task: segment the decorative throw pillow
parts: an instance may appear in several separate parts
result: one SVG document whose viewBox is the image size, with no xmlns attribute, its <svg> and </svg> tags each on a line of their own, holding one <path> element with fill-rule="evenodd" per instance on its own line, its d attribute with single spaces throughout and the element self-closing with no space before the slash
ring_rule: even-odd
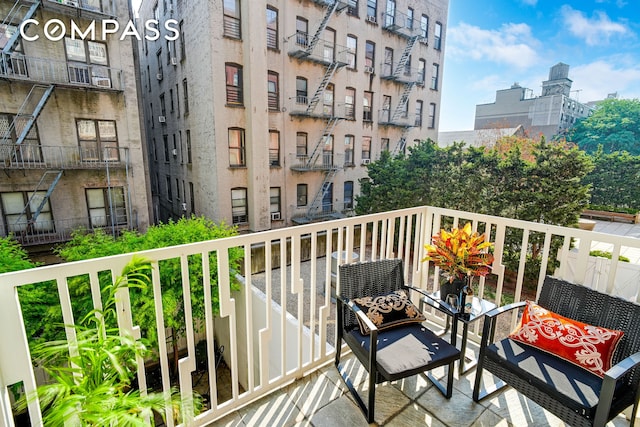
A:
<svg viewBox="0 0 640 427">
<path fill-rule="evenodd" d="M 573 320 L 547 310 L 533 302 L 527 301 L 522 317 L 521 325 L 508 336 L 512 339 L 530 345 L 566 360 L 603 378 L 605 372 L 611 368 L 613 354 L 624 332 L 590 325 Z"/>
<path fill-rule="evenodd" d="M 365 297 L 353 299 L 354 304 L 363 311 L 372 322 L 380 331 L 409 323 L 420 323 L 426 320 L 424 316 L 410 300 L 404 290 L 398 290 L 386 295 L 371 297 Z M 370 333 L 369 328 L 358 318 L 361 334 L 366 335 Z"/>
</svg>

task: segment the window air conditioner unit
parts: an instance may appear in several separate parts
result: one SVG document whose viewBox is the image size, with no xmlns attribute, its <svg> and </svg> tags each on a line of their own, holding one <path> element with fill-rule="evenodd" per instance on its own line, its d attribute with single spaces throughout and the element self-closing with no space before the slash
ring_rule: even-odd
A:
<svg viewBox="0 0 640 427">
<path fill-rule="evenodd" d="M 111 88 L 111 82 L 110 78 L 106 77 L 93 77 L 93 83 L 95 86 Z"/>
<path fill-rule="evenodd" d="M 365 19 L 370 23 L 377 24 L 377 20 L 376 16 L 370 15 Z"/>
<path fill-rule="evenodd" d="M 362 165 L 366 165 L 370 164 L 370 159 L 362 159 Z"/>
<path fill-rule="evenodd" d="M 279 212 L 272 212 L 271 215 L 271 220 L 280 220 L 281 218 L 281 213 Z"/>
<path fill-rule="evenodd" d="M 175 65 L 174 66 L 178 64 L 178 61 L 176 57 L 171 57 L 170 60 L 171 65 Z"/>
<path fill-rule="evenodd" d="M 79 2 L 74 0 L 63 0 L 63 2 L 62 3 L 66 5 L 75 7 L 79 7 Z"/>
<path fill-rule="evenodd" d="M 156 78 L 157 76 L 157 80 L 162 80 L 163 78 L 163 74 L 161 73 L 157 73 Z"/>
<path fill-rule="evenodd" d="M 172 154 L 175 158 L 177 155 L 177 149 L 172 149 Z"/>
<path fill-rule="evenodd" d="M 182 203 L 181 205 L 182 209 L 182 211 L 186 212 L 187 210 L 187 205 L 186 203 Z"/>
<path fill-rule="evenodd" d="M 369 74 L 373 74 L 374 72 L 374 68 L 371 66 L 365 66 L 364 69 L 365 73 Z"/>
<path fill-rule="evenodd" d="M 166 117 L 161 115 L 162 116 L 158 116 L 158 121 L 161 123 L 165 123 L 166 121 Z"/>
<path fill-rule="evenodd" d="M 425 37 L 421 37 L 420 39 L 419 37 L 419 42 L 425 45 L 428 45 L 428 39 Z"/>
</svg>

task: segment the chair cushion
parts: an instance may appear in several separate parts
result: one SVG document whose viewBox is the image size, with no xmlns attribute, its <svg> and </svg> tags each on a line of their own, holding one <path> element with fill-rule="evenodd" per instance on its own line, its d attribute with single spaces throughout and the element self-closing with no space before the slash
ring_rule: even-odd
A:
<svg viewBox="0 0 640 427">
<path fill-rule="evenodd" d="M 599 400 L 602 379 L 586 370 L 546 352 L 511 339 L 506 338 L 487 347 L 485 351 L 486 356 L 530 383 L 547 395 L 562 403 L 563 405 L 581 413 L 594 413 Z"/>
<path fill-rule="evenodd" d="M 388 294 L 374 297 L 363 297 L 353 299 L 354 304 L 363 311 L 372 322 L 379 330 L 383 330 L 395 327 L 409 323 L 421 323 L 427 319 L 410 300 L 407 294 L 404 290 L 397 290 Z M 361 334 L 370 334 L 369 328 L 358 318 Z"/>
<path fill-rule="evenodd" d="M 568 361 L 601 377 L 612 365 L 612 359 L 617 345 L 623 335 L 622 331 L 614 330 L 590 325 L 570 319 L 545 309 L 533 302 L 527 301 L 522 317 L 521 323 L 515 331 L 510 334 L 509 338 L 538 348 Z"/>
<path fill-rule="evenodd" d="M 425 327 L 417 323 L 386 330 L 378 333 L 378 340 L 376 358 L 378 372 L 387 380 L 391 381 L 420 373 L 452 362 L 460 358 L 460 351 Z M 358 329 L 354 329 L 345 335 L 345 339 L 361 361 L 366 361 L 370 348 L 370 334 L 361 334 Z"/>
</svg>

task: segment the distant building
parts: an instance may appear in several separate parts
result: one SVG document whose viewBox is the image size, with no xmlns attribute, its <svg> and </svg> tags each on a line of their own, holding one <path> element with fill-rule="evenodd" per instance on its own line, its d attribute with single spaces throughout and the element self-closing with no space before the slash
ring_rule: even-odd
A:
<svg viewBox="0 0 640 427">
<path fill-rule="evenodd" d="M 532 96 L 532 90 L 522 87 L 516 83 L 508 89 L 496 91 L 496 99 L 494 103 L 476 105 L 476 111 L 474 129 L 501 128 L 510 128 L 522 125 L 530 137 L 536 137 L 542 134 L 548 139 L 561 134 L 574 125 L 577 119 L 589 116 L 593 108 L 588 105 L 580 102 L 570 97 L 572 82 L 568 77 L 569 65 L 558 63 L 550 69 L 548 80 L 542 82 L 542 96 Z"/>
<path fill-rule="evenodd" d="M 492 147 L 500 138 L 508 136 L 515 136 L 522 137 L 526 136 L 523 126 L 520 126 L 512 128 L 502 128 L 484 129 L 461 131 L 457 131 L 439 132 L 437 141 L 439 146 L 444 147 L 452 145 L 455 142 L 464 142 L 466 146 L 477 147 Z"/>
<path fill-rule="evenodd" d="M 152 196 L 157 221 L 194 214 L 237 225 L 240 231 L 257 231 L 350 215 L 368 164 L 386 150 L 397 153 L 425 138 L 436 139 L 441 93 L 448 0 L 349 1 L 337 0 L 233 0 L 203 2 L 142 0 L 139 21 L 177 19 L 181 36 L 176 40 L 144 40 L 141 49 L 141 70 L 147 135 L 151 161 Z"/>
<path fill-rule="evenodd" d="M 135 37 L 125 37 L 122 41 L 116 34 L 106 35 L 98 23 L 105 19 L 117 19 L 123 27 L 130 17 L 127 0 L 100 1 L 96 0 L 1 1 L 0 7 L 3 20 L 0 27 L 0 175 L 0 236 L 12 235 L 25 246 L 48 245 L 67 240 L 75 228 L 100 229 L 115 235 L 124 229 L 147 228 L 150 215 L 146 169 L 146 149 L 141 136 L 135 61 Z M 73 37 L 72 23 L 81 30 L 95 28 L 95 35 L 88 30 L 86 38 Z M 50 22 L 58 23 L 52 36 L 46 32 Z M 29 22 L 24 38 L 19 29 L 23 22 Z"/>
</svg>

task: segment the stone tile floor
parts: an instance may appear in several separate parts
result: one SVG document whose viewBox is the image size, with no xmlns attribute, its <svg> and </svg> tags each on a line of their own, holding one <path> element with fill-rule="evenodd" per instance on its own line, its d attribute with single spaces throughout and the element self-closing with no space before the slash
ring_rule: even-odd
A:
<svg viewBox="0 0 640 427">
<path fill-rule="evenodd" d="M 475 368 L 460 377 L 456 368 L 453 396 L 449 401 L 421 374 L 404 380 L 377 385 L 374 426 L 488 427 L 493 426 L 511 426 L 554 427 L 567 426 L 563 422 L 511 388 L 479 403 L 472 402 L 472 392 Z M 351 426 L 356 427 L 369 425 L 347 389 L 334 365 L 330 364 L 316 372 L 211 424 L 215 426 L 301 426 L 322 427 Z M 354 357 L 348 356 L 343 359 L 345 368 L 366 400 L 366 372 Z M 619 427 L 630 425 L 623 416 L 619 416 L 606 426 Z M 445 377 L 445 367 L 432 371 L 437 378 Z M 485 381 L 490 381 L 490 376 L 485 373 Z"/>
</svg>

